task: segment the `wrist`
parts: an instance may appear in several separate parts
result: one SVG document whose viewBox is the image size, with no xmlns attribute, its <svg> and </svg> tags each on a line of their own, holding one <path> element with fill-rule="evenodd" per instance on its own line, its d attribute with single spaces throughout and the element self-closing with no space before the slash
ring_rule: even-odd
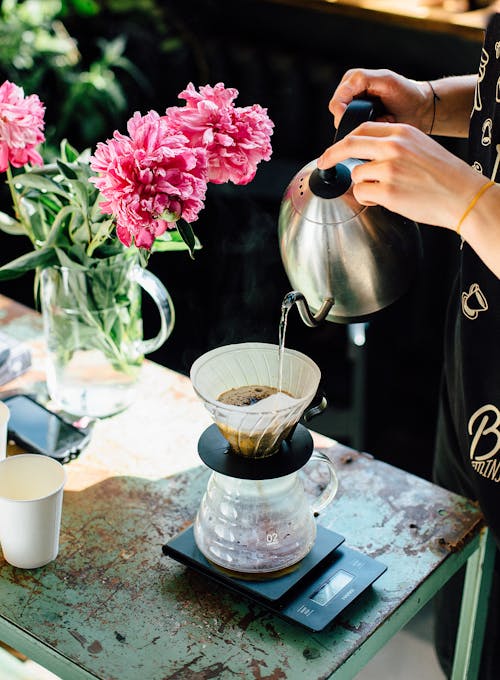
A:
<svg viewBox="0 0 500 680">
<path fill-rule="evenodd" d="M 426 118 L 421 122 L 427 126 L 421 128 L 425 133 L 434 135 L 456 137 L 468 137 L 470 118 L 474 97 L 474 90 L 477 78 L 474 74 L 469 76 L 456 76 L 421 82 L 427 96 L 426 103 Z"/>
<path fill-rule="evenodd" d="M 461 226 L 461 236 L 476 253 L 487 267 L 500 279 L 500 225 L 497 218 L 500 204 L 500 184 L 492 184 L 483 193 L 472 209 L 464 219 Z M 483 187 L 488 184 L 487 180 L 483 177 Z"/>
<path fill-rule="evenodd" d="M 490 224 L 495 215 L 498 214 L 498 206 L 500 203 L 500 185 L 497 184 L 482 177 L 482 182 L 478 190 L 469 203 L 461 218 L 457 224 L 455 231 L 466 241 L 474 240 L 474 236 L 478 230 Z"/>
<path fill-rule="evenodd" d="M 441 99 L 436 90 L 436 84 L 431 81 L 427 81 L 428 86 L 429 85 L 431 93 L 431 120 L 428 133 L 429 136 L 432 135 L 435 129 L 438 103 Z"/>
<path fill-rule="evenodd" d="M 462 237 L 462 228 L 470 213 L 474 212 L 474 205 L 480 202 L 481 196 L 477 196 L 483 192 L 483 188 L 490 180 L 462 160 L 456 159 L 453 165 L 449 164 L 441 170 L 443 179 L 439 187 L 445 191 L 439 202 L 441 209 L 436 217 L 436 223 L 449 231 L 457 233 Z M 461 188 L 457 192 L 457 187 Z"/>
<path fill-rule="evenodd" d="M 422 103 L 420 109 L 420 114 L 419 118 L 420 122 L 418 127 L 423 132 L 429 135 L 432 134 L 436 119 L 436 109 L 438 96 L 435 89 L 435 85 L 429 81 L 421 81 L 418 83 L 422 98 Z"/>
</svg>

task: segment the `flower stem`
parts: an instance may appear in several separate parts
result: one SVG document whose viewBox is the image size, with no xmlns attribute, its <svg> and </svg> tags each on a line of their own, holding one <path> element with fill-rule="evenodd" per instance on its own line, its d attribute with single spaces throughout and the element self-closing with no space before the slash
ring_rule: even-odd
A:
<svg viewBox="0 0 500 680">
<path fill-rule="evenodd" d="M 14 185 L 14 179 L 10 164 L 8 164 L 6 171 L 7 181 L 11 195 L 16 219 L 20 222 L 33 245 L 35 245 L 35 240 L 30 221 L 26 216 L 17 192 Z"/>
</svg>

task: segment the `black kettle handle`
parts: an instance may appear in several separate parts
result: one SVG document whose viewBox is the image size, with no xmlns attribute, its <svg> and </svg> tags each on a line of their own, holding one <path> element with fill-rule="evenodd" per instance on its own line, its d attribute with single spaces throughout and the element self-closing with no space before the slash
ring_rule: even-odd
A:
<svg viewBox="0 0 500 680">
<path fill-rule="evenodd" d="M 378 118 L 383 113 L 384 109 L 381 101 L 377 98 L 372 98 L 368 99 L 355 99 L 350 102 L 346 109 L 335 134 L 334 143 L 339 141 L 351 132 L 362 123 Z"/>
<path fill-rule="evenodd" d="M 351 185 L 351 177 L 349 169 L 344 164 L 340 163 L 330 168 L 322 169 L 316 168 L 311 174 L 309 180 L 309 186 L 314 195 L 327 199 L 335 198 L 345 193 Z M 345 111 L 335 135 L 334 142 L 338 142 L 362 123 L 375 119 L 383 113 L 384 109 L 379 98 L 364 99 L 355 99 L 350 102 Z"/>
</svg>

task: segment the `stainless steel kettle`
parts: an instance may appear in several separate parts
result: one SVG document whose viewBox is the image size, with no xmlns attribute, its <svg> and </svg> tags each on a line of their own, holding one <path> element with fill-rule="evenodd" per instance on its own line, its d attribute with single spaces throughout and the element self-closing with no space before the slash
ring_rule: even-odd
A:
<svg viewBox="0 0 500 680">
<path fill-rule="evenodd" d="M 296 302 L 303 321 L 310 326 L 316 326 L 324 319 L 335 322 L 348 323 L 365 320 L 397 300 L 406 292 L 415 274 L 422 251 L 421 238 L 417 224 L 380 206 L 367 207 L 359 204 L 354 197 L 351 180 L 351 169 L 364 161 L 357 159 L 348 159 L 327 170 L 319 170 L 315 160 L 306 165 L 291 181 L 281 203 L 278 227 L 280 251 L 285 270 L 292 286 L 291 303 Z M 340 140 L 362 122 L 375 118 L 377 104 L 368 100 L 354 100 L 347 108 L 336 134 L 335 141 Z"/>
</svg>

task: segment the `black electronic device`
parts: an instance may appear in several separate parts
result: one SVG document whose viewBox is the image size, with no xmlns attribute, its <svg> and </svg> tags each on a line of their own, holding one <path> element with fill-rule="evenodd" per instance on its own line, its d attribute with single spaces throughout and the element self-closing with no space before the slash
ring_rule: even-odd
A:
<svg viewBox="0 0 500 680">
<path fill-rule="evenodd" d="M 28 452 L 43 454 L 65 463 L 76 457 L 87 444 L 90 438 L 89 432 L 81 430 L 48 409 L 28 395 L 18 394 L 1 399 L 9 408 L 10 414 L 8 425 L 8 437 Z"/>
<path fill-rule="evenodd" d="M 230 576 L 208 562 L 196 546 L 192 526 L 187 529 L 163 546 L 163 553 L 238 593 L 243 594 L 287 621 L 300 625 L 313 632 L 321 631 L 334 621 L 340 613 L 386 571 L 386 565 L 344 545 L 342 536 L 319 525 L 315 546 L 294 572 L 279 577 L 253 581 Z"/>
</svg>

